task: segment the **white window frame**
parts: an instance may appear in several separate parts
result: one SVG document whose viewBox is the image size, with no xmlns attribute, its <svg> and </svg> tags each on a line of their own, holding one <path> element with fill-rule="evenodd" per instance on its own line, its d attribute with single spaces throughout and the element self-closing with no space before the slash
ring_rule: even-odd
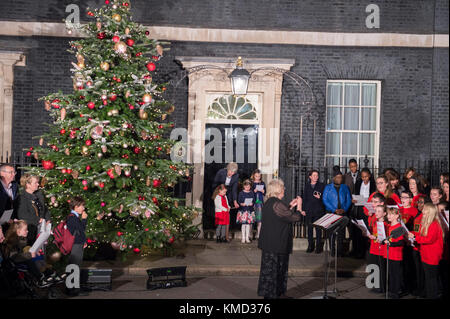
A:
<svg viewBox="0 0 450 319">
<path fill-rule="evenodd" d="M 358 120 L 360 125 L 362 113 L 361 108 L 376 108 L 376 120 L 374 148 L 374 155 L 369 157 L 373 157 L 373 167 L 378 168 L 379 160 L 380 136 L 380 124 L 381 102 L 381 81 L 377 80 L 327 80 L 326 89 L 326 107 L 325 130 L 325 148 L 324 165 L 327 166 L 327 158 L 331 157 L 338 158 L 341 166 L 343 158 L 355 158 L 359 162 L 359 158 L 363 159 L 365 155 L 359 155 L 360 141 L 360 133 L 374 133 L 374 131 L 362 130 L 344 130 L 344 107 L 355 107 L 359 108 L 359 116 Z M 345 83 L 357 83 L 360 85 L 359 102 L 359 106 L 344 106 L 345 100 Z M 363 83 L 376 84 L 376 106 L 361 106 L 362 93 L 361 84 Z M 343 149 L 342 141 L 343 135 L 342 133 L 357 133 L 357 154 L 350 155 L 342 154 L 342 147 Z M 342 105 L 328 105 L 328 88 L 330 83 L 343 83 L 342 98 Z M 337 107 L 341 108 L 341 129 L 337 130 L 337 129 L 328 130 L 328 107 Z M 327 154 L 327 133 L 341 133 L 340 137 L 340 146 L 339 155 Z M 345 167 L 349 163 L 344 163 Z"/>
</svg>

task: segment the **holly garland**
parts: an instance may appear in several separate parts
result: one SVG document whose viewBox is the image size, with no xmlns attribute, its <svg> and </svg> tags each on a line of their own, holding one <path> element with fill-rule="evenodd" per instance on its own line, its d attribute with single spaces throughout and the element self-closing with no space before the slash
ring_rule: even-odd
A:
<svg viewBox="0 0 450 319">
<path fill-rule="evenodd" d="M 158 72 L 158 62 L 164 54 L 166 44 L 149 38 L 149 32 L 141 25 L 132 22 L 129 1 L 123 2 L 106 0 L 103 7 L 96 9 L 88 9 L 87 15 L 96 20 L 83 26 L 82 32 L 87 36 L 80 40 L 70 42 L 70 51 L 77 59 L 72 63 L 73 93 L 64 95 L 61 91 L 43 97 L 44 106 L 54 120 L 47 133 L 40 137 L 38 146 L 29 150 L 26 156 L 32 156 L 41 161 L 43 167 L 31 168 L 31 173 L 43 176 L 42 180 L 54 224 L 66 218 L 69 211 L 68 202 L 73 195 L 85 197 L 88 215 L 87 236 L 89 245 L 96 245 L 100 242 L 110 243 L 115 249 L 142 254 L 151 249 L 167 248 L 180 237 L 188 237 L 198 230 L 192 223 L 199 213 L 197 209 L 179 204 L 181 200 L 171 196 L 174 185 L 190 178 L 190 166 L 180 162 L 172 162 L 169 156 L 176 142 L 164 137 L 175 125 L 165 120 L 176 108 L 164 99 L 165 83 L 158 83 L 152 79 Z"/>
</svg>

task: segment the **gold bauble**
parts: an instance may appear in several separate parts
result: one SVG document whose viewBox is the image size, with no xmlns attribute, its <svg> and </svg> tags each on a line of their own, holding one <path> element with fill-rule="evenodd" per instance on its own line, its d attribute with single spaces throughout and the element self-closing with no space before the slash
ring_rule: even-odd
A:
<svg viewBox="0 0 450 319">
<path fill-rule="evenodd" d="M 70 155 L 70 151 L 69 148 L 66 148 L 65 153 L 68 157 Z"/>
<path fill-rule="evenodd" d="M 98 155 L 97 153 L 98 158 L 102 158 L 103 156 L 103 154 L 99 152 Z"/>
<path fill-rule="evenodd" d="M 44 139 L 42 138 L 40 138 L 39 143 L 40 146 L 42 146 L 44 141 Z"/>
<path fill-rule="evenodd" d="M 116 109 L 113 109 L 111 112 L 113 116 L 117 116 L 119 113 L 120 112 Z"/>
<path fill-rule="evenodd" d="M 119 135 L 120 133 L 120 136 L 124 137 L 123 136 L 125 135 L 124 131 L 120 131 Z"/>
<path fill-rule="evenodd" d="M 151 184 L 151 180 L 149 176 L 147 176 L 146 181 L 146 185 L 148 188 Z"/>
<path fill-rule="evenodd" d="M 175 106 L 171 105 L 167 111 L 169 113 L 170 113 L 174 112 L 175 108 Z"/>
<path fill-rule="evenodd" d="M 113 14 L 112 17 L 115 22 L 119 23 L 121 20 L 122 18 L 119 14 L 115 13 L 117 14 Z"/>
<path fill-rule="evenodd" d="M 138 170 L 139 169 L 138 165 L 135 165 L 133 166 L 134 170 Z"/>
<path fill-rule="evenodd" d="M 76 55 L 78 63 L 84 63 L 85 61 L 84 56 L 81 54 L 79 53 Z"/>
<path fill-rule="evenodd" d="M 141 109 L 140 111 L 139 109 L 139 118 L 144 120 L 148 119 L 148 113 L 145 111 Z"/>
<path fill-rule="evenodd" d="M 114 46 L 114 50 L 118 53 L 123 54 L 125 53 L 127 49 L 127 45 L 122 41 L 117 42 Z"/>
<path fill-rule="evenodd" d="M 46 99 L 45 104 L 45 110 L 49 111 L 51 109 L 51 105 L 50 101 L 47 101 Z"/>
<path fill-rule="evenodd" d="M 102 145 L 101 148 L 102 152 L 105 153 L 107 152 L 107 146 L 106 145 Z"/>
<path fill-rule="evenodd" d="M 163 121 L 167 118 L 167 114 L 163 114 L 162 113 L 161 118 Z"/>
<path fill-rule="evenodd" d="M 85 66 L 84 62 L 80 62 L 77 64 L 80 69 L 83 69 Z"/>
<path fill-rule="evenodd" d="M 86 146 L 82 146 L 82 153 L 83 155 L 87 155 L 88 153 L 88 147 Z"/>
<path fill-rule="evenodd" d="M 104 71 L 108 71 L 110 67 L 109 63 L 107 62 L 102 62 L 100 65 L 101 69 Z"/>
<path fill-rule="evenodd" d="M 126 29 L 125 27 L 125 34 L 128 35 L 129 35 L 130 31 L 131 30 L 127 27 Z"/>
<path fill-rule="evenodd" d="M 146 166 L 148 166 L 148 167 L 153 165 L 154 163 L 154 161 L 153 160 L 149 160 L 147 161 L 146 162 Z"/>
<path fill-rule="evenodd" d="M 128 98 L 131 94 L 129 90 L 127 90 L 125 94 L 125 97 Z"/>
<path fill-rule="evenodd" d="M 97 22 L 96 24 L 97 30 L 100 30 L 102 25 L 101 22 Z"/>
</svg>

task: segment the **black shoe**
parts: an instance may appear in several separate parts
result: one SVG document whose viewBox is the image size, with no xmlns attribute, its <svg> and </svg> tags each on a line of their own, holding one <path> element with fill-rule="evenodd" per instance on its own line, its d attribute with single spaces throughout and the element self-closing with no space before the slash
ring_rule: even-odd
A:
<svg viewBox="0 0 450 319">
<path fill-rule="evenodd" d="M 221 241 L 221 240 L 218 236 L 216 239 L 216 243 L 222 242 Z"/>
<path fill-rule="evenodd" d="M 307 251 L 306 249 L 306 253 L 310 253 L 314 251 L 315 247 L 313 246 L 308 246 Z"/>
<path fill-rule="evenodd" d="M 388 299 L 398 299 L 400 298 L 399 294 L 392 293 L 388 293 Z"/>
<path fill-rule="evenodd" d="M 319 254 L 323 252 L 323 248 L 319 246 L 320 247 L 316 247 L 315 252 L 317 254 Z"/>
<path fill-rule="evenodd" d="M 379 294 L 384 292 L 379 288 L 373 288 L 369 290 L 371 293 L 377 293 Z"/>
</svg>

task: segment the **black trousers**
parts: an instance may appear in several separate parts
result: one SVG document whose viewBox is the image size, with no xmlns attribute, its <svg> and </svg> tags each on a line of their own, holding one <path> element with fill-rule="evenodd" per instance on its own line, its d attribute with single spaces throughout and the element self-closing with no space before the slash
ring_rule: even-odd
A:
<svg viewBox="0 0 450 319">
<path fill-rule="evenodd" d="M 448 275 L 448 260 L 446 260 L 442 259 L 439 266 L 440 280 L 442 284 L 442 291 L 444 299 L 447 299 L 448 297 L 449 288 Z"/>
<path fill-rule="evenodd" d="M 389 262 L 387 266 L 387 270 L 389 273 L 387 285 L 388 285 L 388 292 L 394 296 L 398 297 L 400 294 L 402 286 L 403 278 L 403 274 L 402 261 L 389 260 Z M 387 259 L 384 259 L 386 262 L 387 263 Z"/>
<path fill-rule="evenodd" d="M 422 263 L 419 251 L 413 250 L 413 258 L 415 266 L 415 271 L 416 283 L 415 290 L 418 296 L 425 296 L 424 283 L 424 272 Z"/>
<path fill-rule="evenodd" d="M 306 218 L 307 230 L 308 240 L 308 244 L 309 248 L 314 246 L 314 242 L 313 229 L 315 228 L 312 224 L 323 216 L 319 215 L 315 215 L 309 216 L 307 213 Z M 316 228 L 316 239 L 315 244 L 316 247 L 320 247 L 322 243 L 322 231 L 320 228 Z"/>
<path fill-rule="evenodd" d="M 403 277 L 402 290 L 410 293 L 414 291 L 417 286 L 416 272 L 415 267 L 415 263 L 413 255 L 413 246 L 405 246 L 403 249 L 403 264 L 402 262 L 403 270 Z"/>
<path fill-rule="evenodd" d="M 289 254 L 280 254 L 269 252 L 262 250 L 260 274 L 258 284 L 258 295 L 268 299 L 276 299 L 287 291 L 288 268 L 289 262 Z"/>
<path fill-rule="evenodd" d="M 386 286 L 386 259 L 381 256 L 368 253 L 367 258 L 367 264 L 374 264 L 378 266 L 379 268 L 379 275 L 380 277 L 379 286 L 382 292 L 385 292 Z"/>
<path fill-rule="evenodd" d="M 424 272 L 425 282 L 425 288 L 426 298 L 429 299 L 437 299 L 439 296 L 439 266 L 437 265 L 430 265 L 423 262 L 422 263 Z"/>
<path fill-rule="evenodd" d="M 366 252 L 368 248 L 368 242 L 367 237 L 363 236 L 362 231 L 355 225 L 351 222 L 348 223 L 350 238 L 352 242 L 352 253 L 358 256 L 365 256 Z M 362 212 L 360 212 L 360 207 L 353 206 L 353 215 L 354 219 L 362 219 L 365 223 L 368 228 L 368 223 L 367 216 Z"/>
</svg>

